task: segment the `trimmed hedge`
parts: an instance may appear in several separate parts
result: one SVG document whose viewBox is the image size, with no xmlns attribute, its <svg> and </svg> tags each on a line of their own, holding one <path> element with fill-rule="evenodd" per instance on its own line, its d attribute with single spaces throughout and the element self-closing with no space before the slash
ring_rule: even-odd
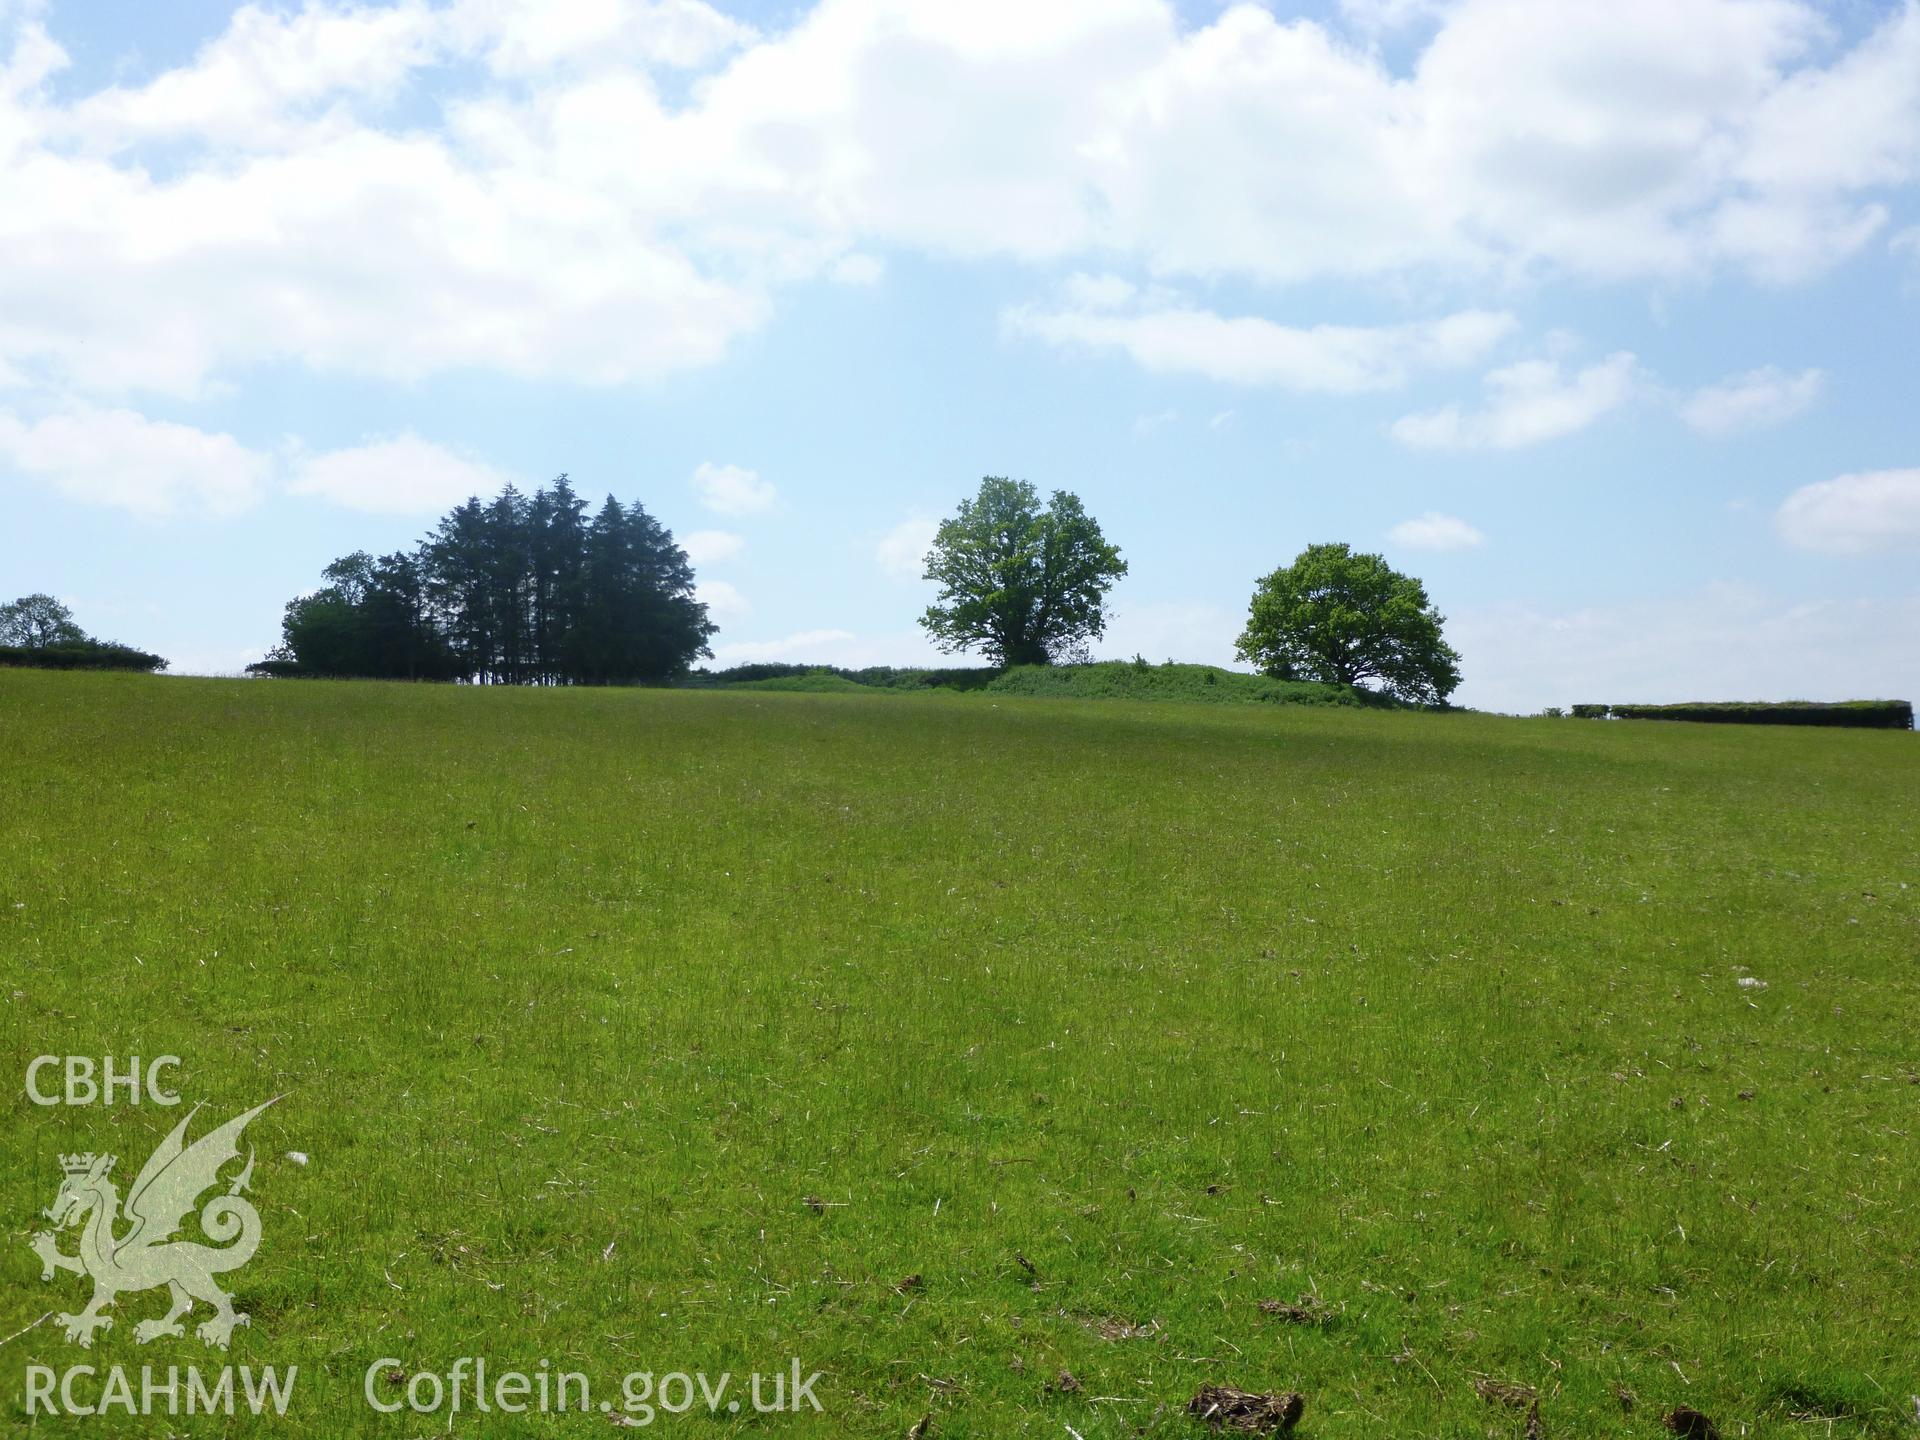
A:
<svg viewBox="0 0 1920 1440">
<path fill-rule="evenodd" d="M 1594 719 L 1592 711 L 1618 719 L 1671 720 L 1710 723 L 1797 725 L 1911 730 L 1914 726 L 1914 710 L 1911 701 L 1875 701 L 1834 702 L 1696 702 L 1660 705 L 1575 706 L 1574 713 Z"/>
<path fill-rule="evenodd" d="M 87 641 L 54 644 L 34 647 L 18 646 L 0 646 L 0 666 L 60 669 L 104 669 L 155 672 L 167 668 L 168 662 L 163 657 L 115 643 Z"/>
</svg>

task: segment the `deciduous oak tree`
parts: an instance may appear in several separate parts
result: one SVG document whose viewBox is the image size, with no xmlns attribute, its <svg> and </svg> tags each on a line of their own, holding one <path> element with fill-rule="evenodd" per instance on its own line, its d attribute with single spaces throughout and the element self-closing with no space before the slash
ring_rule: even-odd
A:
<svg viewBox="0 0 1920 1440">
<path fill-rule="evenodd" d="M 1370 682 L 1404 701 L 1441 704 L 1460 683 L 1459 656 L 1442 638 L 1443 618 L 1431 604 L 1420 580 L 1393 570 L 1379 554 L 1354 553 L 1345 543 L 1311 545 L 1292 562 L 1260 580 L 1251 601 L 1249 621 L 1237 644 L 1237 655 L 1271 675 L 1355 686 Z"/>
<path fill-rule="evenodd" d="M 943 652 L 979 649 L 996 665 L 1047 664 L 1083 651 L 1088 641 L 1103 634 L 1107 618 L 1105 596 L 1115 581 L 1126 573 L 1128 566 L 1075 495 L 1057 490 L 1043 507 L 1032 484 L 1001 477 L 985 477 L 976 495 L 962 502 L 956 515 L 942 522 L 926 560 L 925 578 L 940 584 L 939 596 L 920 621 Z"/>
<path fill-rule="evenodd" d="M 89 637 L 73 620 L 71 611 L 53 596 L 43 593 L 34 593 L 0 606 L 0 644 L 38 649 L 53 645 L 85 643 Z"/>
</svg>

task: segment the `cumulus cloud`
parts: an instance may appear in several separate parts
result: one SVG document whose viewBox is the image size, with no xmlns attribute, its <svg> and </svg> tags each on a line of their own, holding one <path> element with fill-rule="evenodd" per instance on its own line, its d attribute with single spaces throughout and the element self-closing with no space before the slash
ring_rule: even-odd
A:
<svg viewBox="0 0 1920 1440">
<path fill-rule="evenodd" d="M 1576 433 L 1627 402 L 1638 384 L 1638 365 L 1632 354 L 1621 352 L 1569 376 L 1557 360 L 1529 360 L 1490 372 L 1484 380 L 1488 403 L 1478 411 L 1463 411 L 1456 406 L 1404 417 L 1391 426 L 1392 437 L 1409 448 L 1435 450 L 1515 449 Z"/>
<path fill-rule="evenodd" d="M 1776 515 L 1777 531 L 1790 543 L 1801 548 L 1837 554 L 1920 549 L 1920 468 L 1850 474 L 1800 487 L 1783 502 Z"/>
<path fill-rule="evenodd" d="M 830 278 L 837 284 L 856 287 L 869 287 L 879 284 L 886 274 L 884 261 L 872 255 L 857 252 L 843 256 L 833 264 L 829 272 Z"/>
<path fill-rule="evenodd" d="M 131 410 L 75 407 L 28 422 L 0 410 L 0 466 L 51 486 L 61 494 L 86 503 L 119 507 L 150 518 L 195 511 L 229 514 L 248 508 L 259 497 L 274 467 L 270 456 L 248 449 L 227 433 L 210 433 L 184 424 L 153 420 Z"/>
<path fill-rule="evenodd" d="M 1344 26 L 1236 4 L 1202 25 L 1183 25 L 1171 0 L 985 0 L 960 7 L 907 0 L 821 0 L 791 25 L 763 34 L 698 0 L 603 0 L 557 8 L 527 0 L 403 0 L 381 7 L 313 0 L 294 10 L 247 5 L 191 59 L 140 82 L 68 94 L 51 83 L 66 59 L 30 5 L 0 18 L 0 366 L 56 386 L 188 394 L 262 362 L 401 380 L 465 367 L 599 385 L 638 381 L 717 361 L 800 279 L 870 282 L 886 249 L 1112 268 L 1171 282 L 1480 279 L 1518 273 L 1696 280 L 1731 268 L 1784 283 L 1833 265 L 1871 240 L 1920 169 L 1920 5 L 1902 0 L 1870 31 L 1842 45 L 1811 0 L 1455 0 L 1349 0 Z M 1167 367 L 1310 389 L 1374 388 L 1381 362 L 1345 353 L 1352 338 L 1150 304 L 1097 275 L 1061 315 L 1031 317 L 1060 338 L 1161 356 Z M 1428 16 L 1405 58 L 1353 43 L 1353 26 L 1389 26 Z M 1139 312 L 1103 331 L 1087 319 L 1131 300 Z"/>
<path fill-rule="evenodd" d="M 605 65 L 610 59 L 629 64 L 700 67 L 756 38 L 754 28 L 698 0 L 594 0 L 555 6 L 547 0 L 455 0 L 443 19 L 449 39 L 481 52 L 493 71 L 512 76 L 538 74 L 558 66 Z"/>
<path fill-rule="evenodd" d="M 1722 437 L 1779 425 L 1805 412 L 1819 397 L 1825 386 L 1825 372 L 1812 368 L 1792 374 L 1770 366 L 1726 379 L 1696 391 L 1683 403 L 1680 414 L 1689 426 L 1707 436 Z"/>
<path fill-rule="evenodd" d="M 1091 311 L 1116 309 L 1130 301 L 1138 292 L 1138 287 L 1132 282 L 1117 275 L 1076 272 L 1068 277 L 1063 288 L 1069 302 L 1077 309 Z"/>
<path fill-rule="evenodd" d="M 696 468 L 691 483 L 701 503 L 710 510 L 722 515 L 743 516 L 761 513 L 771 508 L 777 499 L 776 489 L 771 483 L 761 479 L 756 472 L 736 465 L 703 462 Z"/>
<path fill-rule="evenodd" d="M 292 493 L 318 497 L 348 509 L 385 514 L 438 514 L 474 496 L 492 497 L 511 477 L 479 460 L 423 439 L 410 431 L 355 446 L 314 454 L 296 452 L 287 488 Z"/>
<path fill-rule="evenodd" d="M 1889 247 L 1893 254 L 1905 258 L 1911 267 L 1911 275 L 1914 283 L 1920 283 L 1920 226 L 1914 226 L 1897 233 L 1889 240 Z"/>
<path fill-rule="evenodd" d="M 679 543 L 695 566 L 724 563 L 738 558 L 744 552 L 745 542 L 739 535 L 719 530 L 699 530 L 681 537 Z"/>
<path fill-rule="evenodd" d="M 284 15 L 248 4 L 234 11 L 225 31 L 203 46 L 189 64 L 163 72 L 140 86 L 113 85 L 85 96 L 65 112 L 48 117 L 51 128 L 103 150 L 122 149 L 144 140 L 199 139 L 245 149 L 274 149 L 298 140 L 317 107 L 351 97 L 390 97 L 415 69 L 436 61 L 438 15 L 417 0 L 388 7 L 337 7 L 321 3 Z"/>
<path fill-rule="evenodd" d="M 1444 0 L 1339 0 L 1339 10 L 1343 17 L 1358 30 L 1368 35 L 1398 30 L 1435 17 L 1444 10 Z"/>
<path fill-rule="evenodd" d="M 695 587 L 695 598 L 707 607 L 711 619 L 723 626 L 736 623 L 751 613 L 751 604 L 738 588 L 726 581 L 706 579 L 698 581 Z"/>
<path fill-rule="evenodd" d="M 639 198 L 647 174 L 627 169 L 624 181 L 589 165 L 610 132 L 624 135 L 621 156 L 660 151 L 670 119 L 645 75 L 596 62 L 593 74 L 549 78 L 538 102 L 523 104 L 502 82 L 472 95 L 445 93 L 442 125 L 387 123 L 392 100 L 410 84 L 442 84 L 468 53 L 454 13 L 411 2 L 384 8 L 318 4 L 285 14 L 248 6 L 190 62 L 135 88 L 110 87 L 61 106 L 44 85 L 65 57 L 42 55 L 36 82 L 0 91 L 0 309 L 0 361 L 57 384 L 107 392 L 142 389 L 187 396 L 250 364 L 290 361 L 318 370 L 401 380 L 471 366 L 518 376 L 616 384 L 711 362 L 768 313 L 767 284 L 734 268 L 729 276 L 662 232 L 682 217 L 672 197 Z M 24 46 L 52 44 L 32 23 L 16 32 L 13 71 Z M 503 36 L 512 34 L 511 6 L 496 6 Z"/>
<path fill-rule="evenodd" d="M 1388 533 L 1389 542 L 1405 548 L 1432 551 L 1448 551 L 1474 548 L 1484 544 L 1487 538 L 1480 530 L 1464 520 L 1435 511 L 1429 511 L 1417 517 L 1397 524 Z"/>
<path fill-rule="evenodd" d="M 1143 368 L 1156 373 L 1191 374 L 1244 386 L 1268 386 L 1304 393 L 1348 394 L 1396 388 L 1416 371 L 1451 368 L 1474 362 L 1515 329 L 1517 321 L 1507 312 L 1463 311 L 1434 320 L 1397 325 L 1293 327 L 1255 316 L 1225 316 L 1184 304 L 1136 310 L 1014 307 L 1003 314 L 1003 328 L 1011 335 L 1037 338 L 1058 346 L 1120 351 Z"/>
<path fill-rule="evenodd" d="M 924 517 L 911 517 L 894 526 L 876 545 L 875 560 L 882 572 L 896 579 L 920 579 L 924 573 L 926 555 L 932 547 L 938 525 L 937 521 Z"/>
</svg>

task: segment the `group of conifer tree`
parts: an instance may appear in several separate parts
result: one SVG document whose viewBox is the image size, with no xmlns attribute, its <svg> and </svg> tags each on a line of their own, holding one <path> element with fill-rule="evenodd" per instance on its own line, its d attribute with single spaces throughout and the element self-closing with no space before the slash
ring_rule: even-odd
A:
<svg viewBox="0 0 1920 1440">
<path fill-rule="evenodd" d="M 325 567 L 323 588 L 288 602 L 282 622 L 282 643 L 265 662 L 250 668 L 263 673 L 453 680 L 517 684 L 605 684 L 661 681 L 681 674 L 702 655 L 715 628 L 695 594 L 689 559 L 666 529 L 638 503 L 623 505 L 610 496 L 593 516 L 563 474 L 529 497 L 510 486 L 490 502 L 473 497 L 446 515 L 414 550 L 376 557 L 357 551 Z"/>
</svg>

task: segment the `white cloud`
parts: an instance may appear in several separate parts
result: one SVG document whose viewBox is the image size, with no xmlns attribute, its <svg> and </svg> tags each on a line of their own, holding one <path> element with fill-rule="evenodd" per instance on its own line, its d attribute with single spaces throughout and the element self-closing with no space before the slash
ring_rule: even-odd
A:
<svg viewBox="0 0 1920 1440">
<path fill-rule="evenodd" d="M 163 72 L 137 88 L 115 85 L 87 95 L 57 120 L 59 128 L 108 150 L 140 141 L 199 138 L 247 149 L 270 149 L 297 140 L 318 106 L 355 96 L 391 97 L 414 70 L 437 59 L 437 16 L 417 0 L 388 7 L 340 8 L 320 3 L 283 15 L 250 4 L 234 10 L 226 30 L 201 48 L 189 65 Z"/>
<path fill-rule="evenodd" d="M 745 542 L 739 535 L 719 530 L 699 530 L 681 537 L 679 543 L 694 565 L 700 566 L 723 563 L 737 559 L 744 552 Z"/>
<path fill-rule="evenodd" d="M 1227 317 L 1181 304 L 1126 313 L 1094 309 L 1015 307 L 1003 313 L 1003 328 L 1011 334 L 1035 337 L 1056 345 L 1121 350 L 1145 369 L 1159 373 L 1188 373 L 1245 386 L 1270 386 L 1306 393 L 1346 394 L 1396 388 L 1416 370 L 1451 368 L 1474 362 L 1514 330 L 1517 321 L 1506 312 L 1464 311 L 1431 321 L 1374 327 L 1327 325 L 1295 327 L 1252 316 Z"/>
<path fill-rule="evenodd" d="M 589 165 L 611 131 L 623 133 L 622 155 L 658 150 L 669 119 L 643 74 L 557 81 L 531 105 L 503 87 L 477 98 L 447 94 L 444 126 L 384 123 L 385 106 L 460 60 L 445 13 L 417 3 L 351 9 L 320 2 L 287 15 L 247 6 L 193 61 L 136 89 L 111 88 L 60 107 L 39 83 L 0 98 L 0 310 L 0 361 L 63 386 L 196 394 L 222 375 L 253 364 L 291 361 L 318 370 L 404 379 L 465 367 L 594 383 L 627 382 L 713 361 L 768 312 L 766 284 L 738 268 L 728 277 L 661 232 L 679 218 L 670 197 L 639 198 L 646 177 L 629 172 L 623 185 Z"/>
<path fill-rule="evenodd" d="M 1465 0 L 1445 7 L 1437 30 L 1405 74 L 1389 70 L 1379 54 L 1349 49 L 1310 20 L 1285 21 L 1243 5 L 1178 40 L 1142 86 L 1108 151 L 1111 228 L 1144 250 L 1156 270 L 1241 272 L 1278 280 L 1385 273 L 1435 265 L 1467 269 L 1536 264 L 1602 277 L 1703 274 L 1728 265 L 1787 280 L 1843 258 L 1880 223 L 1872 189 L 1912 180 L 1913 102 L 1920 89 L 1911 6 L 1823 70 L 1812 58 L 1829 33 L 1818 8 L 1788 0 L 1632 0 L 1605 6 L 1532 0 Z M 1358 7 L 1393 22 L 1422 7 L 1385 4 Z"/>
<path fill-rule="evenodd" d="M 291 493 L 318 497 L 345 508 L 382 514 L 438 514 L 472 497 L 491 498 L 509 482 L 510 476 L 482 462 L 408 432 L 355 446 L 316 454 L 296 453 L 287 488 Z"/>
<path fill-rule="evenodd" d="M 192 59 L 144 82 L 69 95 L 48 83 L 66 59 L 29 6 L 0 23 L 0 365 L 60 386 L 189 394 L 259 363 L 404 380 L 463 367 L 593 384 L 628 383 L 714 362 L 768 316 L 784 285 L 822 276 L 869 281 L 887 249 L 1100 266 L 1166 281 L 1376 279 L 1477 281 L 1543 273 L 1694 280 L 1731 268 L 1783 283 L 1836 263 L 1872 239 L 1920 170 L 1920 6 L 1904 2 L 1848 46 L 1809 0 L 1456 0 L 1403 62 L 1351 43 L 1346 29 L 1236 4 L 1201 26 L 1183 26 L 1170 0 L 819 1 L 794 24 L 763 36 L 697 0 L 461 0 L 368 6 L 313 0 L 296 10 L 247 6 Z M 1372 388 L 1379 362 L 1347 357 L 1344 332 L 1296 331 L 1140 301 L 1118 277 L 1089 276 L 1055 326 L 1088 343 L 1162 354 L 1165 367 L 1309 389 Z M 1414 0 L 1348 0 L 1353 22 L 1393 24 L 1428 8 Z M 1085 333 L 1085 317 L 1135 300 L 1121 331 Z"/>
<path fill-rule="evenodd" d="M 774 506 L 777 496 L 775 486 L 761 479 L 754 471 L 735 465 L 703 462 L 696 469 L 691 482 L 702 504 L 716 513 L 732 516 L 744 516 L 763 512 Z"/>
<path fill-rule="evenodd" d="M 1344 18 L 1357 29 L 1367 34 L 1399 30 L 1440 15 L 1444 10 L 1444 0 L 1339 0 L 1339 9 Z"/>
<path fill-rule="evenodd" d="M 1681 408 L 1682 418 L 1695 430 L 1706 435 L 1720 437 L 1780 425 L 1808 410 L 1824 390 L 1825 374 L 1817 368 L 1791 373 L 1767 366 L 1703 388 L 1688 398 Z"/>
<path fill-rule="evenodd" d="M 575 0 L 558 6 L 547 0 L 456 0 L 446 15 L 446 25 L 453 37 L 483 51 L 489 65 L 498 72 L 516 77 L 564 65 L 604 65 L 610 60 L 631 64 L 697 68 L 753 40 L 753 28 L 698 0 Z"/>
<path fill-rule="evenodd" d="M 923 576 L 926 555 L 932 547 L 939 522 L 927 517 L 911 517 L 894 526 L 878 543 L 875 552 L 876 561 L 882 572 L 894 578 L 916 580 Z"/>
<path fill-rule="evenodd" d="M 1457 611 L 1447 627 L 1449 640 L 1461 651 L 1464 680 L 1457 704 L 1530 714 L 1551 703 L 1666 703 L 1690 700 L 1904 698 L 1920 690 L 1920 656 L 1910 639 L 1920 628 L 1920 596 L 1790 603 L 1740 586 L 1716 585 L 1702 591 L 1629 604 L 1560 612 L 1520 606 Z"/>
<path fill-rule="evenodd" d="M 1389 542 L 1405 548 L 1434 551 L 1448 551 L 1474 548 L 1484 544 L 1487 538 L 1480 530 L 1464 520 L 1435 511 L 1429 511 L 1420 516 L 1397 524 L 1388 533 Z"/>
<path fill-rule="evenodd" d="M 1068 277 L 1063 288 L 1070 305 L 1081 310 L 1104 310 L 1117 309 L 1126 304 L 1138 293 L 1138 287 L 1124 278 L 1110 274 L 1092 274 L 1077 272 Z"/>
<path fill-rule="evenodd" d="M 1437 411 L 1403 417 L 1391 427 L 1392 437 L 1410 448 L 1437 450 L 1514 449 L 1579 432 L 1628 401 L 1638 385 L 1638 366 L 1632 354 L 1621 352 L 1568 377 L 1556 360 L 1530 360 L 1490 372 L 1483 381 L 1489 396 L 1485 408 L 1469 413 L 1452 406 Z"/>
<path fill-rule="evenodd" d="M 242 445 L 229 434 L 207 432 L 183 424 L 153 420 L 131 410 L 76 407 L 29 422 L 0 410 L 0 463 L 73 499 L 155 517 L 196 510 L 228 515 L 255 503 L 273 469 L 272 458 Z"/>
<path fill-rule="evenodd" d="M 1871 37 L 1826 68 L 1808 68 L 1785 76 L 1765 94 L 1749 120 L 1747 141 L 1734 170 L 1740 180 L 1761 194 L 1791 189 L 1816 193 L 1908 183 L 1920 162 L 1920 5 L 1900 0 Z"/>
<path fill-rule="evenodd" d="M 737 587 L 725 581 L 707 579 L 698 581 L 695 587 L 695 598 L 707 606 L 711 619 L 723 626 L 739 622 L 752 612 L 751 604 Z"/>
<path fill-rule="evenodd" d="M 1920 468 L 1850 474 L 1804 486 L 1791 494 L 1776 513 L 1776 525 L 1782 537 L 1798 547 L 1838 554 L 1848 554 L 1920 548 Z"/>
<path fill-rule="evenodd" d="M 1171 408 L 1159 411 L 1144 413 L 1136 416 L 1132 424 L 1133 433 L 1137 436 L 1146 437 L 1177 422 L 1180 414 Z"/>
<path fill-rule="evenodd" d="M 617 196 L 555 193 L 545 181 L 465 169 L 435 140 L 360 132 L 333 136 L 166 185 L 114 167 L 53 160 L 7 178 L 12 198 L 0 217 L 0 352 L 14 367 L 101 392 L 135 388 L 192 396 L 223 372 L 254 364 L 293 360 L 315 370 L 406 380 L 454 368 L 477 367 L 516 376 L 608 383 L 642 379 L 719 359 L 732 339 L 762 321 L 768 304 L 753 287 L 711 278 L 669 245 L 632 227 Z"/>
<path fill-rule="evenodd" d="M 1897 233 L 1889 240 L 1889 248 L 1894 255 L 1904 257 L 1912 268 L 1911 274 L 1914 282 L 1920 283 L 1920 226 L 1913 226 Z"/>
<path fill-rule="evenodd" d="M 885 275 L 885 262 L 879 258 L 868 254 L 855 252 L 844 256 L 835 262 L 828 274 L 836 284 L 855 287 L 869 287 L 879 284 Z"/>
</svg>

